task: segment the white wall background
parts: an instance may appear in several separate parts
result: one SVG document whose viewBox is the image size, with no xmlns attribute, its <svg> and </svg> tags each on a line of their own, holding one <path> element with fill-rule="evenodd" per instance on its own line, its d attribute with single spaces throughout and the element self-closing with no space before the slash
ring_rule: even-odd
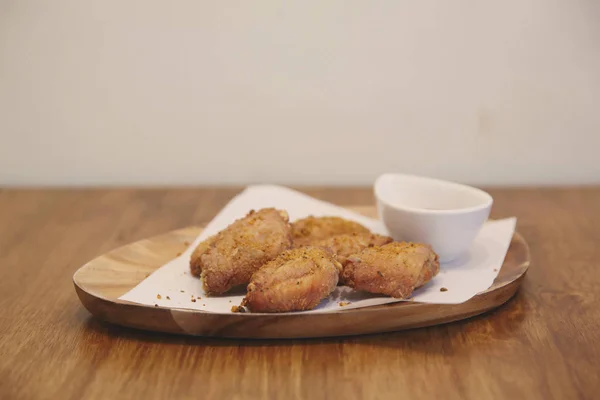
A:
<svg viewBox="0 0 600 400">
<path fill-rule="evenodd" d="M 515 0 L 493 1 L 462 0 L 318 1 L 162 1 L 0 0 L 0 185 L 69 184 L 173 184 L 275 182 L 303 184 L 363 184 L 388 171 L 405 171 L 479 184 L 600 183 L 600 0 Z"/>
</svg>

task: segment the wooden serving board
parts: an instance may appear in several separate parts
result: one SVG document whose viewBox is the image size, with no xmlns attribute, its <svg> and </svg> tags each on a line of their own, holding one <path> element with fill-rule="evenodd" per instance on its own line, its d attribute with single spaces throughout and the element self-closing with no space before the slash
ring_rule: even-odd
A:
<svg viewBox="0 0 600 400">
<path fill-rule="evenodd" d="M 461 304 L 445 305 L 404 302 L 354 309 L 312 314 L 294 313 L 271 314 L 241 313 L 219 314 L 194 310 L 159 308 L 122 301 L 117 299 L 140 283 L 147 275 L 173 258 L 175 253 L 182 251 L 184 242 L 192 242 L 201 231 L 201 227 L 189 227 L 146 239 L 118 248 L 100 256 L 81 267 L 73 276 L 76 291 L 82 303 L 92 315 L 100 319 L 114 324 L 147 330 L 180 334 L 237 338 L 297 338 L 339 336 L 386 332 L 435 325 L 468 318 L 500 306 L 514 295 L 521 283 L 529 266 L 530 260 L 528 245 L 521 235 L 515 232 L 503 265 L 492 287 Z M 351 207 L 356 211 L 369 216 L 377 215 L 373 207 Z"/>
</svg>

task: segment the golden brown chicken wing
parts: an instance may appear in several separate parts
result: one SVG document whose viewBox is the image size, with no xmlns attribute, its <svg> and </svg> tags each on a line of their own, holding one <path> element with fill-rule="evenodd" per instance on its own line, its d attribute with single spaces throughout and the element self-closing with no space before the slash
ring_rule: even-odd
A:
<svg viewBox="0 0 600 400">
<path fill-rule="evenodd" d="M 273 208 L 266 208 L 256 212 L 252 211 L 245 217 L 237 220 L 225 229 L 217 234 L 200 243 L 192 255 L 190 262 L 190 267 L 193 274 L 197 275 L 200 270 L 204 289 L 208 295 L 218 295 L 226 292 L 235 286 L 248 283 L 253 273 L 267 262 L 273 259 L 281 252 L 291 247 L 291 230 L 287 213 Z"/>
<path fill-rule="evenodd" d="M 423 285 L 433 278 L 439 271 L 439 263 L 438 256 L 429 245 L 403 242 L 395 242 L 379 247 L 371 247 L 349 257 L 346 265 L 342 274 L 345 283 L 357 290 L 383 294 L 398 298 L 408 298 L 412 293 L 414 289 Z"/>
<path fill-rule="evenodd" d="M 304 247 L 286 251 L 255 272 L 247 288 L 247 294 L 242 303 L 254 312 L 283 312 L 309 310 L 317 306 L 323 298 L 327 297 L 336 287 L 341 266 L 325 249 L 314 247 Z"/>
<path fill-rule="evenodd" d="M 292 225 L 292 231 L 294 247 L 300 247 L 313 244 L 319 241 L 336 235 L 358 233 L 371 233 L 367 228 L 356 222 L 337 217 L 318 217 L 311 216 L 295 221 Z"/>
<path fill-rule="evenodd" d="M 369 233 L 354 233 L 350 234 L 346 234 L 333 236 L 329 238 L 318 241 L 315 245 L 327 248 L 337 256 L 337 260 L 344 266 L 347 262 L 347 258 L 353 254 L 357 253 L 368 247 L 381 246 L 392 242 L 394 240 L 390 237 Z"/>
</svg>

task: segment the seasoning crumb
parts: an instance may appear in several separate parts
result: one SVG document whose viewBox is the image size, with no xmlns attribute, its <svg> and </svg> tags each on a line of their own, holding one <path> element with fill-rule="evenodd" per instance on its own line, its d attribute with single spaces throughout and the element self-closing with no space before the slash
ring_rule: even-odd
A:
<svg viewBox="0 0 600 400">
<path fill-rule="evenodd" d="M 184 290 L 180 290 L 181 293 L 184 293 Z"/>
<path fill-rule="evenodd" d="M 169 296 L 166 296 L 167 301 L 168 300 L 171 300 Z"/>
<path fill-rule="evenodd" d="M 157 294 L 156 298 L 158 299 L 162 299 L 162 296 L 159 294 Z"/>
<path fill-rule="evenodd" d="M 205 304 L 201 304 L 204 306 L 205 306 Z"/>
<path fill-rule="evenodd" d="M 183 242 L 184 246 L 188 246 L 191 244 L 187 241 L 185 241 Z"/>
<path fill-rule="evenodd" d="M 444 292 L 448 291 L 448 289 L 444 287 L 442 287 L 441 289 L 440 287 L 440 292 Z"/>
<path fill-rule="evenodd" d="M 343 301 L 338 303 L 340 307 L 343 307 L 348 305 L 352 303 L 347 301 Z"/>
<path fill-rule="evenodd" d="M 233 301 L 229 300 L 230 303 Z"/>
<path fill-rule="evenodd" d="M 240 306 L 235 306 L 235 305 L 231 307 L 231 312 L 236 313 L 245 313 L 246 311 L 244 307 Z"/>
<path fill-rule="evenodd" d="M 176 257 L 178 257 L 182 255 L 181 251 L 180 253 L 179 251 L 176 255 Z"/>
<path fill-rule="evenodd" d="M 494 267 L 493 271 L 496 272 L 499 270 L 495 268 Z"/>
<path fill-rule="evenodd" d="M 159 307 L 158 304 L 155 304 L 154 307 Z"/>
<path fill-rule="evenodd" d="M 191 302 L 196 302 L 196 300 L 197 299 L 193 298 L 192 297 Z"/>
</svg>

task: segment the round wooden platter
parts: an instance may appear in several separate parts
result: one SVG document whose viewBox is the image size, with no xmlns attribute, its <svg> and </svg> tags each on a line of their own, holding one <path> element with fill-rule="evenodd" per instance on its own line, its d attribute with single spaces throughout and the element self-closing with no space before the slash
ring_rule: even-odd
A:
<svg viewBox="0 0 600 400">
<path fill-rule="evenodd" d="M 280 314 L 234 313 L 221 314 L 192 310 L 169 308 L 158 308 L 119 300 L 117 299 L 141 282 L 147 275 L 173 258 L 174 254 L 182 250 L 184 242 L 192 242 L 201 231 L 201 227 L 189 227 L 146 239 L 118 248 L 98 257 L 81 267 L 73 276 L 76 291 L 82 303 L 89 312 L 101 320 L 124 326 L 147 330 L 188 335 L 239 338 L 297 338 L 342 336 L 386 332 L 436 325 L 472 317 L 502 305 L 514 295 L 521 283 L 529 266 L 530 258 L 528 246 L 523 237 L 517 233 L 513 237 L 503 265 L 491 287 L 462 304 L 449 305 L 402 302 L 362 308 L 321 313 L 284 313 Z M 372 216 L 376 213 L 373 207 L 352 208 L 357 211 Z"/>
</svg>

